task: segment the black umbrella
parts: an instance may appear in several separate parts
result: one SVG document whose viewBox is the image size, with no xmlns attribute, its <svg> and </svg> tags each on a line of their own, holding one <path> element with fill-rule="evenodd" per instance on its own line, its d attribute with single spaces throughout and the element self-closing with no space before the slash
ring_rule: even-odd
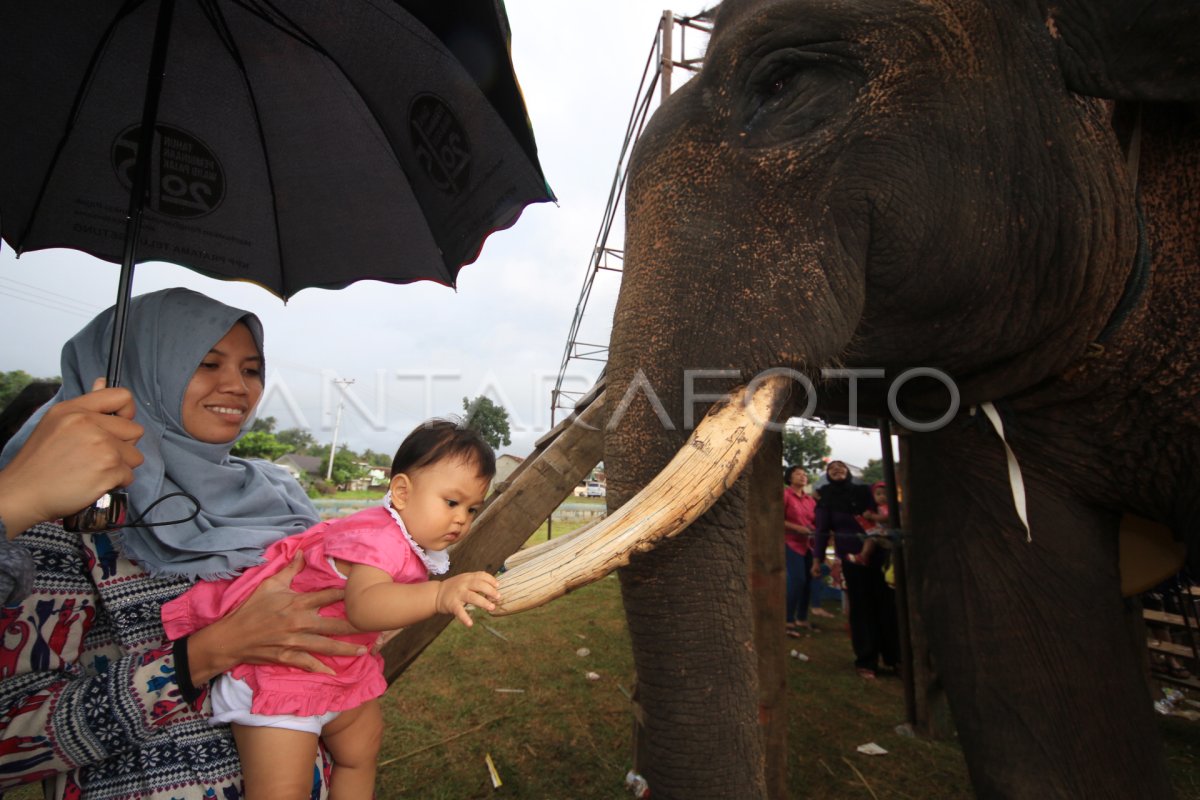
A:
<svg viewBox="0 0 1200 800">
<path fill-rule="evenodd" d="M 308 286 L 336 288 L 361 279 L 407 282 L 427 279 L 453 286 L 460 266 L 475 259 L 488 233 L 512 224 L 527 204 L 554 199 L 543 177 L 509 55 L 507 21 L 500 0 L 39 0 L 4 3 L 0 19 L 0 235 L 18 252 L 54 247 L 71 247 L 123 265 L 108 385 L 118 385 L 123 321 L 134 263 L 150 260 L 174 262 L 210 276 L 254 281 L 285 298 Z"/>
</svg>

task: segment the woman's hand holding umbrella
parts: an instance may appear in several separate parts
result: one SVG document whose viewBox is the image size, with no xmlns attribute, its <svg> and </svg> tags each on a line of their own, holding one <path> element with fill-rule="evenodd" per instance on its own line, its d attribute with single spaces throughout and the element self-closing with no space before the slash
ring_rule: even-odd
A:
<svg viewBox="0 0 1200 800">
<path fill-rule="evenodd" d="M 142 463 L 143 457 L 134 445 L 144 432 L 142 426 L 133 421 L 135 407 L 132 395 L 125 389 L 103 389 L 103 379 L 97 379 L 97 390 L 53 406 L 45 415 L 20 451 L 0 473 L 0 512 L 10 539 L 37 523 L 60 518 L 76 511 L 115 487 L 129 485 L 134 478 L 133 469 Z"/>
</svg>

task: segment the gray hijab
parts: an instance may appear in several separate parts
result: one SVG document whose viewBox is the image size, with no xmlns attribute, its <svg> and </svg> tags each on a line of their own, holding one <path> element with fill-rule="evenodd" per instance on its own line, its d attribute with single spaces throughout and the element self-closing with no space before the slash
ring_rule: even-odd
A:
<svg viewBox="0 0 1200 800">
<path fill-rule="evenodd" d="M 187 387 L 202 358 L 238 321 L 246 324 L 262 353 L 262 325 L 254 315 L 225 305 L 193 291 L 176 288 L 138 296 L 130 306 L 122 382 L 133 394 L 137 404 L 136 419 L 146 430 L 137 446 L 145 458 L 128 490 L 131 520 L 138 518 L 156 499 L 174 491 L 185 491 L 198 499 L 201 513 L 190 522 L 149 528 L 125 528 L 117 534 L 120 551 L 156 576 L 186 576 L 196 580 L 229 577 L 260 561 L 263 549 L 278 538 L 303 531 L 318 521 L 317 512 L 303 491 L 285 470 L 268 462 L 242 459 L 228 454 L 235 443 L 209 444 L 193 439 L 181 426 L 182 402 Z M 88 392 L 95 378 L 105 375 L 113 312 L 110 307 L 65 344 L 61 357 L 62 388 L 10 441 L 0 456 L 0 468 L 9 462 L 51 405 Z M 187 517 L 194 507 L 186 498 L 171 498 L 152 508 L 145 522 L 168 521 Z"/>
</svg>

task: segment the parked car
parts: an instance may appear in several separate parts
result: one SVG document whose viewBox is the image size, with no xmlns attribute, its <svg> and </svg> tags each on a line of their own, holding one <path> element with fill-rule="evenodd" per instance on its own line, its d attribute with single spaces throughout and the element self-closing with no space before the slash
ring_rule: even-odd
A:
<svg viewBox="0 0 1200 800">
<path fill-rule="evenodd" d="M 588 481 L 586 487 L 586 497 L 606 497 L 606 487 L 598 482 L 594 481 Z"/>
</svg>

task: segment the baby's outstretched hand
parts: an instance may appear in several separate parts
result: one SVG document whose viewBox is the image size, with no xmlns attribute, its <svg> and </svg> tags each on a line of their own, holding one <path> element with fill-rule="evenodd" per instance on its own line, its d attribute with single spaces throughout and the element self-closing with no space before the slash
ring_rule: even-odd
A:
<svg viewBox="0 0 1200 800">
<path fill-rule="evenodd" d="M 469 603 L 491 611 L 495 610 L 496 604 L 501 599 L 498 590 L 498 581 L 494 576 L 484 572 L 473 572 L 458 575 L 439 582 L 439 587 L 435 603 L 437 612 L 453 614 L 467 626 L 473 626 L 473 621 L 464 607 Z"/>
</svg>

